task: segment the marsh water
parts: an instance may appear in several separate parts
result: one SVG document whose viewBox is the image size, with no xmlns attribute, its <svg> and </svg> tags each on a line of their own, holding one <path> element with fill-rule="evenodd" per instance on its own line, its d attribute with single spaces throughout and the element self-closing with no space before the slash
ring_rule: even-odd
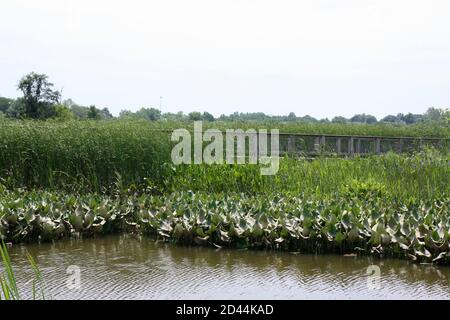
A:
<svg viewBox="0 0 450 320">
<path fill-rule="evenodd" d="M 210 248 L 177 246 L 159 242 L 146 238 L 127 236 L 109 236 L 97 239 L 67 240 L 50 243 L 27 245 L 15 245 L 9 250 L 23 296 L 30 295 L 32 272 L 26 257 L 26 250 L 34 256 L 42 272 L 47 292 L 54 299 L 281 299 L 450 299 L 450 268 L 416 264 L 401 260 L 333 255 L 314 255 L 280 252 L 214 249 Z M 367 274 L 369 266 L 379 266 L 380 278 L 376 278 L 376 273 Z"/>
</svg>

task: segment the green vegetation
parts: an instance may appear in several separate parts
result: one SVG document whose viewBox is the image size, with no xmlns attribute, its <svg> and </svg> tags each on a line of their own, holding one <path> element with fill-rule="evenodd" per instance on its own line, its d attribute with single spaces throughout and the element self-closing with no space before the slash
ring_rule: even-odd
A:
<svg viewBox="0 0 450 320">
<path fill-rule="evenodd" d="M 4 121 L 0 131 L 0 164 L 1 172 L 0 195 L 0 236 L 9 241 L 48 241 L 66 237 L 93 236 L 117 232 L 136 232 L 178 243 L 244 248 L 275 249 L 305 252 L 328 252 L 372 254 L 408 258 L 419 261 L 450 262 L 448 249 L 450 225 L 450 184 L 449 155 L 428 149 L 409 155 L 388 154 L 377 156 L 346 158 L 318 158 L 311 160 L 281 159 L 279 173 L 273 176 L 261 176 L 257 165 L 172 165 L 169 159 L 171 144 L 168 132 L 158 131 L 158 121 L 150 125 L 147 121 L 57 122 Z"/>
<path fill-rule="evenodd" d="M 1 240 L 0 249 L 0 255 L 2 259 L 4 271 L 4 274 L 0 274 L 0 300 L 20 300 L 21 298 L 18 287 L 8 250 L 4 242 Z M 27 257 L 34 274 L 31 291 L 33 300 L 37 300 L 38 291 L 41 299 L 44 300 L 45 296 L 41 272 L 38 267 L 33 257 L 27 252 Z M 40 290 L 36 289 L 39 285 Z"/>
<path fill-rule="evenodd" d="M 319 156 L 313 159 L 281 158 L 279 173 L 273 176 L 261 176 L 259 165 L 173 165 L 170 158 L 173 144 L 170 139 L 171 130 L 179 128 L 193 129 L 193 120 L 204 120 L 203 129 L 278 129 L 283 133 L 450 138 L 449 110 L 431 108 L 423 115 L 405 115 L 389 116 L 380 121 L 369 115 L 357 115 L 350 119 L 338 117 L 331 121 L 318 121 L 310 117 L 298 117 L 292 113 L 285 117 L 267 116 L 263 114 L 236 114 L 215 119 L 210 113 L 164 114 L 156 108 L 142 108 L 136 112 L 123 111 L 117 120 L 104 108 L 79 106 L 70 100 L 60 102 L 60 93 L 53 90 L 45 75 L 31 74 L 22 79 L 19 86 L 25 96 L 18 99 L 0 99 L 0 237 L 7 241 L 50 241 L 66 237 L 93 236 L 117 232 L 135 232 L 178 243 L 240 248 L 276 249 L 305 252 L 361 253 L 407 258 L 419 261 L 450 263 L 450 175 L 448 142 L 440 149 L 420 149 L 408 154 L 389 154 L 344 158 Z M 0 277 L 4 298 L 19 298 L 11 268 L 6 267 L 6 276 Z M 3 246 L 2 253 L 5 266 L 11 264 Z"/>
<path fill-rule="evenodd" d="M 252 123 L 253 128 L 255 123 L 261 123 L 274 122 L 278 124 L 285 123 L 289 126 L 299 124 L 364 124 L 370 126 L 380 124 L 387 125 L 406 126 L 414 124 L 420 124 L 446 126 L 450 125 L 450 109 L 430 107 L 422 114 L 406 114 L 388 115 L 379 120 L 372 115 L 364 114 L 357 114 L 349 118 L 337 116 L 330 120 L 327 118 L 318 120 L 308 115 L 297 117 L 293 111 L 286 115 L 267 115 L 261 112 L 249 113 L 235 112 L 229 115 L 222 115 L 216 118 L 208 112 L 200 112 L 196 111 L 186 114 L 182 112 L 174 113 L 162 113 L 160 108 L 150 107 L 143 107 L 137 111 L 121 110 L 119 117 L 123 119 L 144 119 L 150 121 L 191 121 L 200 120 L 211 122 L 218 120 L 224 122 L 241 122 Z M 62 101 L 62 92 L 54 89 L 54 85 L 48 81 L 48 75 L 31 72 L 20 79 L 17 88 L 24 96 L 14 99 L 0 97 L 0 118 L 5 116 L 12 119 L 57 119 L 66 121 L 73 119 L 84 120 L 88 119 L 99 120 L 112 119 L 114 117 L 107 108 L 98 108 L 94 105 L 89 106 L 83 106 L 76 103 L 70 98 Z"/>
<path fill-rule="evenodd" d="M 100 191 L 104 188 L 108 188 L 116 179 L 116 172 L 120 173 L 126 183 L 142 183 L 144 178 L 149 177 L 156 183 L 162 183 L 165 163 L 170 162 L 170 134 L 156 132 L 143 121 L 135 123 L 116 121 L 54 122 L 7 121 L 0 124 L 0 175 L 4 180 L 4 184 L 13 187 L 45 187 L 86 189 Z"/>
<path fill-rule="evenodd" d="M 280 170 L 276 176 L 260 176 L 258 167 L 253 165 L 244 166 L 214 165 L 175 166 L 171 163 L 170 155 L 173 144 L 170 140 L 170 132 L 162 132 L 155 129 L 176 127 L 177 123 L 168 123 L 163 128 L 158 122 L 136 121 L 84 121 L 56 122 L 6 121 L 0 122 L 0 182 L 8 188 L 44 188 L 74 192 L 108 192 L 120 178 L 121 184 L 139 189 L 150 187 L 163 193 L 178 190 L 221 192 L 229 190 L 251 194 L 270 193 L 277 191 L 296 193 L 303 192 L 332 194 L 355 179 L 362 182 L 374 180 L 386 188 L 390 196 L 405 199 L 412 197 L 422 199 L 448 193 L 448 155 L 442 155 L 436 152 L 422 152 L 407 156 L 391 154 L 378 157 L 344 159 L 332 158 L 318 158 L 313 161 L 299 161 L 287 158 L 280 162 Z"/>
<path fill-rule="evenodd" d="M 51 240 L 69 236 L 92 236 L 116 232 L 136 232 L 177 243 L 239 248 L 274 249 L 307 252 L 361 253 L 400 257 L 421 261 L 449 262 L 448 244 L 450 239 L 449 197 L 427 201 L 391 202 L 382 197 L 384 192 L 383 187 L 375 184 L 356 184 L 351 186 L 339 197 L 323 198 L 319 196 L 300 194 L 296 196 L 273 194 L 270 198 L 259 195 L 255 196 L 233 193 L 226 194 L 179 192 L 164 195 L 138 194 L 131 190 L 125 191 L 116 190 L 117 194 L 110 196 L 94 194 L 74 195 L 63 193 L 39 191 L 25 191 L 5 192 L 2 196 L 2 236 L 15 241 Z"/>
</svg>

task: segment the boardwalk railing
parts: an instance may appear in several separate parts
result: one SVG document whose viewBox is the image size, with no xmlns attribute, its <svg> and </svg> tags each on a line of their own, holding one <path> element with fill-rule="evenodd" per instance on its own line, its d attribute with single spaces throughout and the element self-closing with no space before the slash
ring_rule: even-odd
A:
<svg viewBox="0 0 450 320">
<path fill-rule="evenodd" d="M 420 150 L 427 146 L 450 152 L 450 138 L 416 137 L 371 136 L 363 135 L 344 135 L 322 134 L 313 134 L 285 133 L 279 132 L 279 147 L 280 155 L 299 156 L 333 155 L 348 156 L 359 155 L 380 154 L 389 152 L 404 153 L 409 153 Z M 270 145 L 270 130 L 267 130 L 267 141 Z M 234 134 L 238 134 L 248 135 L 244 131 L 235 131 Z M 172 132 L 171 130 L 161 129 L 160 131 Z M 218 129 L 217 132 L 224 133 Z"/>
<path fill-rule="evenodd" d="M 450 151 L 450 139 L 446 138 L 408 137 L 370 136 L 331 135 L 317 134 L 306 134 L 280 133 L 280 153 L 291 155 L 315 155 L 324 154 L 353 155 L 358 154 L 362 155 L 373 154 L 379 154 L 391 151 L 399 153 L 417 151 L 426 146 L 432 146 L 436 148 L 443 149 Z"/>
</svg>

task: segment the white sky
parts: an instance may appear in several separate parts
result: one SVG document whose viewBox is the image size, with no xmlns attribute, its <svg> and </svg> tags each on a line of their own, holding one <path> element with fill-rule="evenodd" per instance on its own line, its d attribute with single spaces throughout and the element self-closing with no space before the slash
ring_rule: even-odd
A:
<svg viewBox="0 0 450 320">
<path fill-rule="evenodd" d="M 285 0 L 161 0 L 155 1 L 38 0 L 0 0 L 0 96 L 17 97 L 16 85 L 21 76 L 32 71 L 48 74 L 51 81 L 63 90 L 63 98 L 71 98 L 81 104 L 108 107 L 116 115 L 122 109 L 136 110 L 141 107 L 159 106 L 159 97 L 163 95 L 162 112 L 208 111 L 217 116 L 222 113 L 263 111 L 268 114 L 286 114 L 292 111 L 299 115 L 309 114 L 316 117 L 350 116 L 356 113 L 370 113 L 378 117 L 401 112 L 423 113 L 429 106 L 448 107 L 450 99 L 450 1 L 330 0 L 289 1 Z"/>
</svg>

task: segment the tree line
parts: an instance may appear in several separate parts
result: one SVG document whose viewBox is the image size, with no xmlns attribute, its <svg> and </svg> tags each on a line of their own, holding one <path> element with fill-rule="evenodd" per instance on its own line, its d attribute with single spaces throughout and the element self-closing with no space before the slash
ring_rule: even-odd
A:
<svg viewBox="0 0 450 320">
<path fill-rule="evenodd" d="M 94 105 L 86 106 L 79 105 L 70 99 L 62 100 L 62 93 L 54 88 L 54 84 L 49 81 L 47 75 L 32 72 L 21 78 L 16 88 L 23 94 L 18 99 L 0 98 L 0 118 L 4 117 L 15 119 L 55 119 L 66 120 L 77 119 L 82 120 L 86 119 L 101 120 L 116 118 L 112 115 L 107 107 L 99 108 Z M 167 120 L 240 121 L 270 121 L 324 123 L 364 123 L 369 124 L 386 123 L 409 124 L 435 122 L 450 124 L 450 110 L 446 108 L 440 108 L 430 107 L 424 114 L 402 113 L 391 115 L 378 119 L 374 115 L 365 114 L 357 114 L 349 118 L 338 116 L 331 119 L 317 119 L 308 115 L 304 116 L 297 116 L 293 111 L 285 116 L 268 115 L 261 112 L 249 113 L 235 112 L 229 115 L 222 115 L 216 118 L 210 112 L 193 112 L 186 114 L 182 112 L 174 113 L 162 113 L 159 109 L 151 107 L 144 107 L 136 111 L 122 110 L 117 118 L 125 119 L 145 119 L 150 121 Z"/>
</svg>

